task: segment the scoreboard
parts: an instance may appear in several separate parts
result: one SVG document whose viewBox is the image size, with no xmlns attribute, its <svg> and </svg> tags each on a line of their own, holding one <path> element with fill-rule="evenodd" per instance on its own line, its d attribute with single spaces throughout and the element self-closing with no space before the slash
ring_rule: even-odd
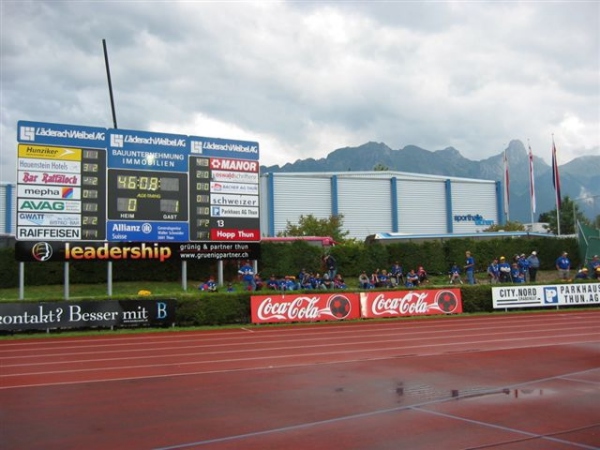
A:
<svg viewBox="0 0 600 450">
<path fill-rule="evenodd" d="M 259 193 L 259 145 L 254 142 L 119 129 L 20 121 L 18 125 L 17 192 L 17 240 L 140 242 L 194 242 L 211 241 L 260 242 Z"/>
</svg>

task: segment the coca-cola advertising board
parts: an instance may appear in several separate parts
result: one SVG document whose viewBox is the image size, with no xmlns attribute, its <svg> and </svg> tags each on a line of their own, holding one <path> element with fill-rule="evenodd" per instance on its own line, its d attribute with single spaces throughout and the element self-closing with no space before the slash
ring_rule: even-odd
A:
<svg viewBox="0 0 600 450">
<path fill-rule="evenodd" d="M 373 292 L 360 292 L 361 317 L 366 318 L 384 318 L 406 316 L 449 314 L 462 313 L 462 308 L 461 293 L 459 289 L 442 289 L 438 290 L 424 290 Z"/>
<path fill-rule="evenodd" d="M 302 322 L 335 321 L 360 318 L 359 295 L 355 293 L 295 293 L 291 292 L 286 294 L 277 294 L 265 296 L 251 296 L 251 303 L 252 323 L 279 323 Z"/>
</svg>

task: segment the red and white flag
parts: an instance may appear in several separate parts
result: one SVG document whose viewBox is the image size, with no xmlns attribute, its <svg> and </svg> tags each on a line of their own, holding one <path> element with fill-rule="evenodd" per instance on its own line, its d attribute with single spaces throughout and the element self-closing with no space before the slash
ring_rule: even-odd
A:
<svg viewBox="0 0 600 450">
<path fill-rule="evenodd" d="M 509 194 L 509 174 L 507 154 L 506 149 L 504 152 L 504 211 L 507 217 L 507 220 L 509 220 L 509 205 L 510 201 Z"/>
<path fill-rule="evenodd" d="M 559 172 L 557 160 L 557 153 L 555 144 L 553 139 L 552 146 L 552 166 L 553 184 L 555 191 L 556 203 L 557 211 L 559 211 L 561 206 L 560 180 L 559 176 Z"/>
<path fill-rule="evenodd" d="M 530 145 L 529 147 L 529 167 L 530 189 L 530 196 L 531 208 L 532 218 L 536 211 L 536 201 L 535 188 L 534 167 L 534 163 L 532 150 Z"/>
</svg>

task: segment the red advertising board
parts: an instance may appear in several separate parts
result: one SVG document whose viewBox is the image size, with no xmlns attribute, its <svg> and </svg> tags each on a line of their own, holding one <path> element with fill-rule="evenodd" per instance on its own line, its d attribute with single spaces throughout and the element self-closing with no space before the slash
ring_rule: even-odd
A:
<svg viewBox="0 0 600 450">
<path fill-rule="evenodd" d="M 355 293 L 295 293 L 291 292 L 284 294 L 276 294 L 264 296 L 251 296 L 251 303 L 252 323 L 279 323 L 300 322 L 337 321 L 347 319 L 360 319 L 359 295 Z"/>
<path fill-rule="evenodd" d="M 373 292 L 360 292 L 361 317 L 366 318 L 382 318 L 406 316 L 431 315 L 440 314 L 462 313 L 462 302 L 460 289 L 441 289 L 437 290 L 424 290 Z"/>
</svg>

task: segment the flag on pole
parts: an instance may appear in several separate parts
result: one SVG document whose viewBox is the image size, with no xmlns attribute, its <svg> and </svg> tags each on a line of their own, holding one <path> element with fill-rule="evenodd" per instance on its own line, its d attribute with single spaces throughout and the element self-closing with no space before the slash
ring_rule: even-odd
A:
<svg viewBox="0 0 600 450">
<path fill-rule="evenodd" d="M 508 222 L 509 218 L 509 205 L 510 201 L 509 194 L 509 174 L 507 154 L 506 150 L 504 150 L 504 211 L 506 215 Z"/>
<path fill-rule="evenodd" d="M 556 147 L 553 138 L 552 145 L 552 164 L 553 184 L 555 191 L 556 203 L 557 211 L 560 210 L 561 204 L 560 182 L 558 166 L 557 159 L 556 151 Z"/>
<path fill-rule="evenodd" d="M 529 167 L 530 189 L 530 195 L 531 207 L 532 221 L 534 215 L 536 211 L 536 198 L 535 191 L 534 168 L 534 163 L 532 150 L 530 145 L 529 147 Z"/>
</svg>

